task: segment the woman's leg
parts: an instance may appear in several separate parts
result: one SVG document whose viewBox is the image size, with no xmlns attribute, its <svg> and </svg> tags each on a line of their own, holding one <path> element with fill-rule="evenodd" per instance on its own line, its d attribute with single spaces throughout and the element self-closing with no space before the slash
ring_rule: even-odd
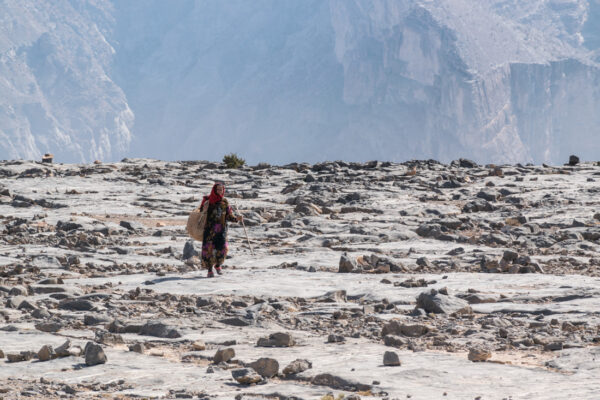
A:
<svg viewBox="0 0 600 400">
<path fill-rule="evenodd" d="M 221 267 L 224 263 L 228 251 L 228 247 L 226 243 L 225 245 L 221 250 L 217 250 L 216 253 L 216 258 L 215 269 L 220 276 L 221 272 L 222 272 Z"/>
<path fill-rule="evenodd" d="M 202 248 L 202 262 L 204 267 L 208 270 L 207 277 L 211 277 L 214 276 L 213 270 L 213 266 L 216 262 L 214 246 L 212 242 L 208 241 L 204 241 Z"/>
</svg>

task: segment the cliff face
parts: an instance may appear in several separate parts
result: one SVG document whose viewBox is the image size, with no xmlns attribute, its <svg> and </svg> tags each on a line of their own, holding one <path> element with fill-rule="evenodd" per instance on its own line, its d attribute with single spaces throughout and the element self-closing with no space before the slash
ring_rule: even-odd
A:
<svg viewBox="0 0 600 400">
<path fill-rule="evenodd" d="M 348 160 L 434 158 L 444 161 L 467 156 L 482 162 L 562 162 L 573 152 L 585 159 L 597 159 L 600 99 L 600 2 L 596 0 L 489 0 L 478 2 L 463 0 L 415 1 L 379 0 L 344 0 L 289 2 L 271 0 L 216 2 L 179 1 L 171 4 L 156 0 L 116 2 L 93 0 L 78 2 L 64 0 L 50 5 L 3 1 L 0 40 L 1 93 L 0 114 L 0 158 L 35 157 L 48 150 L 69 161 L 119 158 L 126 154 L 171 159 L 220 159 L 225 152 L 240 152 L 249 162 L 340 159 Z"/>
<path fill-rule="evenodd" d="M 592 17 L 598 13 L 598 3 L 570 1 L 537 2 L 497 1 L 479 2 L 447 1 L 425 2 L 409 5 L 389 1 L 369 2 L 332 1 L 333 23 L 336 34 L 336 56 L 344 68 L 344 101 L 348 104 L 376 107 L 377 111 L 388 110 L 387 115 L 379 115 L 369 129 L 369 122 L 359 119 L 371 113 L 361 111 L 343 131 L 369 142 L 368 134 L 378 129 L 377 138 L 392 132 L 386 143 L 393 144 L 383 151 L 398 158 L 430 156 L 447 161 L 459 154 L 481 160 L 520 162 L 562 162 L 573 152 L 591 160 L 599 154 L 599 113 L 592 111 L 600 109 L 599 83 L 600 71 L 588 49 L 598 52 L 598 20 Z M 385 127 L 380 124 L 387 119 L 393 121 Z"/>
<path fill-rule="evenodd" d="M 131 137 L 130 131 L 133 121 L 133 114 L 129 108 L 123 91 L 112 82 L 107 72 L 113 57 L 114 51 L 97 27 L 95 20 L 105 15 L 98 9 L 93 11 L 94 21 L 77 8 L 77 3 L 62 0 L 50 2 L 24 2 L 16 0 L 5 0 L 0 6 L 0 158 L 20 158 L 39 159 L 44 152 L 53 152 L 58 160 L 76 162 L 98 159 L 109 159 L 121 156 L 128 150 Z"/>
</svg>

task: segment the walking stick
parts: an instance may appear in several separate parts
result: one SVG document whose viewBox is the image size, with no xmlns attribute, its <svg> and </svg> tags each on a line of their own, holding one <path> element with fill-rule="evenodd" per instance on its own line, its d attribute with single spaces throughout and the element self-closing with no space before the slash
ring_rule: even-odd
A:
<svg viewBox="0 0 600 400">
<path fill-rule="evenodd" d="M 241 220 L 245 235 L 251 252 L 252 256 L 254 256 L 253 248 L 252 248 L 245 226 L 243 219 L 243 216 Z M 237 213 L 241 216 L 241 212 L 240 214 L 236 206 L 234 205 L 236 212 Z"/>
</svg>

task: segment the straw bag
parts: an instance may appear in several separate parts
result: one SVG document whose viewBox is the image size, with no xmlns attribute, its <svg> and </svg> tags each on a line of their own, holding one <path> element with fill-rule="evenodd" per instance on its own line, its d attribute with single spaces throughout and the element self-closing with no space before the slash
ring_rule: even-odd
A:
<svg viewBox="0 0 600 400">
<path fill-rule="evenodd" d="M 203 209 L 199 206 L 191 212 L 188 218 L 187 223 L 186 229 L 189 236 L 198 241 L 202 241 L 203 239 L 204 228 L 206 223 L 208 211 L 209 202 L 207 200 Z"/>
</svg>

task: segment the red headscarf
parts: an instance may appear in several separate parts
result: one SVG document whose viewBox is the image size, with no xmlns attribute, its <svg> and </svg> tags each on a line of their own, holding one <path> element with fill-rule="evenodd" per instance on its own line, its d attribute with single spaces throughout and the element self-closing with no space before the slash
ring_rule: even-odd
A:
<svg viewBox="0 0 600 400">
<path fill-rule="evenodd" d="M 201 204 L 201 209 L 204 205 L 206 200 L 208 199 L 210 205 L 215 204 L 219 202 L 223 199 L 225 191 L 225 187 L 223 183 L 214 183 L 213 187 L 209 196 L 204 196 L 204 197 Z M 217 194 L 216 189 L 219 185 L 223 187 L 223 195 L 221 195 Z"/>
</svg>

